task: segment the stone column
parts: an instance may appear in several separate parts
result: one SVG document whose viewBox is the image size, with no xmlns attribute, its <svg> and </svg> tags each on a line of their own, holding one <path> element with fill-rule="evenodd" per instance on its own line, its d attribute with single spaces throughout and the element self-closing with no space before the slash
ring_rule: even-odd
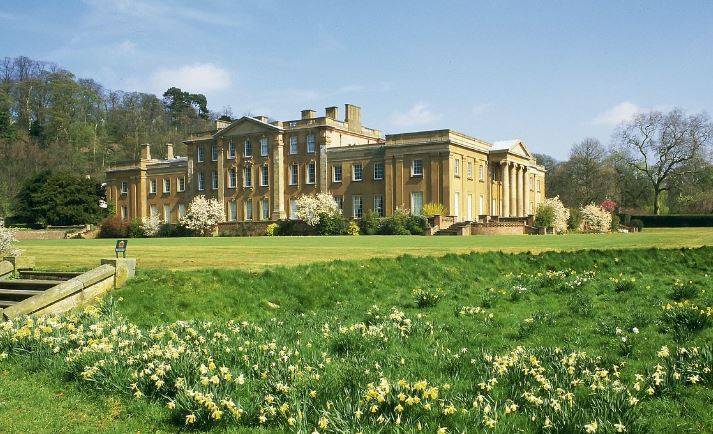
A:
<svg viewBox="0 0 713 434">
<path fill-rule="evenodd" d="M 328 148 L 331 146 L 331 137 L 329 131 L 325 129 L 320 133 L 319 150 L 319 157 L 318 168 L 319 172 L 317 176 L 319 184 L 318 187 L 318 192 L 325 193 L 329 192 L 329 176 L 327 153 Z"/>
<path fill-rule="evenodd" d="M 286 219 L 285 201 L 285 178 L 284 155 L 284 148 L 283 137 L 281 133 L 277 133 L 273 138 L 272 173 L 271 197 L 272 203 L 272 211 L 271 220 Z"/>
<path fill-rule="evenodd" d="M 524 203 L 524 175 L 523 166 L 519 165 L 517 167 L 517 216 L 521 217 L 525 215 L 525 209 L 523 205 Z"/>
<path fill-rule="evenodd" d="M 138 186 L 136 193 L 137 209 L 137 215 L 133 218 L 143 218 L 148 216 L 147 209 L 147 196 L 148 186 L 147 171 L 146 164 L 142 162 L 140 165 L 140 172 Z"/>
<path fill-rule="evenodd" d="M 515 164 L 513 163 L 510 169 L 510 195 L 509 199 L 510 203 L 510 212 L 509 216 L 512 217 L 517 216 L 517 192 L 518 188 L 517 179 L 517 170 Z"/>
<path fill-rule="evenodd" d="M 501 162 L 502 170 L 502 185 L 501 204 L 502 210 L 501 217 L 509 217 L 510 213 L 509 201 L 510 193 L 510 185 L 509 178 L 510 180 L 509 169 L 509 163 L 505 162 Z"/>
<path fill-rule="evenodd" d="M 225 176 L 226 178 L 225 166 L 224 139 L 220 138 L 222 139 L 217 139 L 215 145 L 217 149 L 218 153 L 218 159 L 216 164 L 216 168 L 218 179 L 218 186 L 217 199 L 222 205 L 227 216 L 225 198 Z"/>
<path fill-rule="evenodd" d="M 529 177 L 528 168 L 525 166 L 523 166 L 523 215 L 527 217 L 530 213 L 529 204 L 530 200 Z"/>
</svg>

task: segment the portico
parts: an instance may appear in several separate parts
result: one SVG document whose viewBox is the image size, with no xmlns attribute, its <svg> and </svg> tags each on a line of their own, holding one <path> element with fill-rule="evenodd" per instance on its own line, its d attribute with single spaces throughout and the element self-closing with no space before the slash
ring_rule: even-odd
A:
<svg viewBox="0 0 713 434">
<path fill-rule="evenodd" d="M 537 205 L 537 200 L 542 190 L 542 182 L 537 179 L 544 179 L 544 170 L 536 162 L 521 140 L 513 140 L 502 142 L 495 142 L 491 155 L 499 160 L 499 173 L 496 177 L 502 181 L 497 185 L 500 189 L 501 205 L 499 212 L 500 217 L 526 217 L 534 213 Z"/>
</svg>

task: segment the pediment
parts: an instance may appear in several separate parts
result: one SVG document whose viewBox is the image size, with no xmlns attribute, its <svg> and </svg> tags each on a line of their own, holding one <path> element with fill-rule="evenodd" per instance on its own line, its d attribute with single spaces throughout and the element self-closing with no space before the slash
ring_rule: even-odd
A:
<svg viewBox="0 0 713 434">
<path fill-rule="evenodd" d="M 529 159 L 533 157 L 532 155 L 522 141 L 520 141 L 512 147 L 510 148 L 509 153 L 525 157 L 525 158 Z"/>
<path fill-rule="evenodd" d="M 215 133 L 214 138 L 223 137 L 228 137 L 232 136 L 256 134 L 274 133 L 283 130 L 278 127 L 247 116 L 245 116 L 233 122 L 225 128 Z"/>
</svg>

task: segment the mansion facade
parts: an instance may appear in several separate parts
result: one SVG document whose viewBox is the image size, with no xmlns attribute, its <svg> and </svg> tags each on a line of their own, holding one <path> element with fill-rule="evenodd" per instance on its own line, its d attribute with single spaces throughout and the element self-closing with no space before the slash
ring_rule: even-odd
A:
<svg viewBox="0 0 713 434">
<path fill-rule="evenodd" d="M 360 107 L 346 103 L 344 120 L 339 119 L 337 107 L 326 107 L 324 116 L 317 116 L 314 110 L 303 110 L 300 119 L 287 121 L 269 121 L 265 116 L 243 117 L 230 123 L 217 121 L 215 130 L 194 136 L 185 141 L 188 157 L 174 157 L 172 144 L 167 146 L 165 159 L 152 159 L 150 145 L 142 145 L 140 160 L 111 165 L 107 172 L 107 199 L 122 219 L 144 218 L 156 216 L 166 223 L 176 223 L 184 214 L 192 198 L 201 195 L 223 202 L 227 221 L 263 221 L 295 218 L 297 197 L 323 192 L 333 195 L 347 217 L 358 219 L 370 211 L 386 217 L 401 207 L 420 215 L 425 203 L 440 203 L 456 221 L 480 221 L 496 218 L 527 218 L 545 198 L 544 184 L 545 172 L 521 140 L 514 140 L 490 143 L 449 129 L 387 135 L 383 138 L 380 131 L 362 126 Z"/>
</svg>

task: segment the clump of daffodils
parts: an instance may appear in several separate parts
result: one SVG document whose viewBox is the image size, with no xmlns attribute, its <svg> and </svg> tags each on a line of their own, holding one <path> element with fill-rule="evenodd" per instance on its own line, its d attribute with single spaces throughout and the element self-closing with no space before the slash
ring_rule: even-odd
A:
<svg viewBox="0 0 713 434">
<path fill-rule="evenodd" d="M 179 426 L 200 429 L 222 426 L 294 432 L 400 431 L 449 432 L 504 430 L 525 424 L 529 430 L 560 432 L 627 432 L 636 426 L 639 403 L 677 387 L 712 383 L 713 348 L 664 346 L 658 352 L 658 362 L 644 371 L 621 375 L 623 363 L 609 364 L 584 352 L 557 348 L 517 348 L 496 353 L 463 345 L 452 347 L 432 335 L 440 325 L 422 313 L 412 316 L 397 307 L 370 307 L 361 323 L 342 324 L 336 317 L 314 324 L 307 314 L 301 327 L 292 331 L 281 320 L 269 319 L 257 323 L 180 321 L 147 329 L 136 326 L 110 310 L 93 308 L 59 317 L 28 317 L 0 323 L 0 359 L 31 357 L 49 358 L 77 381 L 96 389 L 162 404 Z M 413 340 L 423 341 L 435 363 L 428 372 L 407 356 L 395 357 L 383 350 Z M 492 314 L 478 306 L 462 306 L 455 311 L 459 317 L 492 318 Z M 683 302 L 662 307 L 665 313 L 683 309 L 710 316 L 710 310 Z M 639 334 L 637 328 L 617 331 L 618 338 Z M 546 316 L 534 315 L 527 324 L 546 324 Z M 307 338 L 300 332 L 309 326 L 321 331 Z"/>
</svg>

